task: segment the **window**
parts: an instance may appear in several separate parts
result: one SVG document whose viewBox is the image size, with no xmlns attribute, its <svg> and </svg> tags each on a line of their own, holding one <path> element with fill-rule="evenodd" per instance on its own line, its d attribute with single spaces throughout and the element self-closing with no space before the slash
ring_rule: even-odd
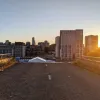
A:
<svg viewBox="0 0 100 100">
<path fill-rule="evenodd" d="M 64 55 L 67 57 L 67 54 Z"/>
</svg>

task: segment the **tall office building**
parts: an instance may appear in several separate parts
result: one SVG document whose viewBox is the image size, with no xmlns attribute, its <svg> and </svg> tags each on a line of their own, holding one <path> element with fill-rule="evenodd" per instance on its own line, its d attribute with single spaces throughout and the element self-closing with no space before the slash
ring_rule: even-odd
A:
<svg viewBox="0 0 100 100">
<path fill-rule="evenodd" d="M 55 45 L 56 43 L 55 51 L 55 55 L 58 59 L 60 56 L 60 36 L 57 36 L 55 39 Z"/>
<path fill-rule="evenodd" d="M 38 42 L 38 46 L 42 47 L 41 48 L 41 50 L 43 50 L 44 52 L 45 46 L 44 42 Z"/>
<path fill-rule="evenodd" d="M 32 38 L 32 45 L 36 45 L 35 42 L 35 38 L 33 36 Z"/>
<path fill-rule="evenodd" d="M 24 43 L 22 42 L 15 42 L 15 44 L 13 50 L 13 56 L 18 57 L 25 57 L 25 53 L 26 47 Z"/>
<path fill-rule="evenodd" d="M 83 53 L 83 30 L 79 29 L 75 30 L 61 30 L 60 33 L 60 55 L 61 59 L 65 59 L 70 60 L 74 59 L 78 57 L 82 57 Z"/>
<path fill-rule="evenodd" d="M 92 51 L 93 51 L 98 48 L 98 35 L 87 35 L 89 36 L 85 36 L 85 48 L 86 54 Z"/>
<path fill-rule="evenodd" d="M 30 47 L 31 43 L 30 45 L 30 42 L 26 42 L 26 46 L 29 47 Z"/>
</svg>

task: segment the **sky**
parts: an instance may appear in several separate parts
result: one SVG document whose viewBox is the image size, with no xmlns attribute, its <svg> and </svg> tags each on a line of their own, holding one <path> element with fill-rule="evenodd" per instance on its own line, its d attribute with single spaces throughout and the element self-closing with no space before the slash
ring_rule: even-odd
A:
<svg viewBox="0 0 100 100">
<path fill-rule="evenodd" d="M 65 29 L 65 30 L 74 29 L 83 29 L 84 33 L 83 31 L 84 36 L 87 35 L 93 34 L 96 35 L 100 35 L 100 0 L 0 0 L 0 42 L 5 42 L 5 40 L 10 40 L 11 42 L 20 41 L 24 42 L 29 41 L 31 42 L 33 36 L 34 37 L 35 37 L 36 42 L 47 40 L 51 43 L 54 43 L 55 41 L 55 37 L 60 35 L 60 30 Z"/>
</svg>

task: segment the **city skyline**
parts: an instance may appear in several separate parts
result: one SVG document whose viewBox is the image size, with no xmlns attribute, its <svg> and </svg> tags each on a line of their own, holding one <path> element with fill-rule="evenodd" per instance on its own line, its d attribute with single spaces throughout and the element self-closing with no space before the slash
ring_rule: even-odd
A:
<svg viewBox="0 0 100 100">
<path fill-rule="evenodd" d="M 6 41 L 8 41 L 12 43 L 19 42 L 23 42 L 25 43 L 30 42 L 31 46 L 33 41 L 34 40 L 30 41 L 30 40 L 24 42 L 24 41 L 15 41 L 13 42 L 8 39 L 8 40 L 3 41 L 5 42 L 1 41 L 0 42 L 2 43 L 6 43 Z M 99 35 L 96 35 L 92 34 L 94 35 L 88 34 L 90 35 L 86 35 L 84 38 L 83 36 L 83 43 L 85 47 L 85 37 L 88 36 L 98 36 L 98 47 L 100 47 Z M 37 46 L 39 42 L 43 42 L 47 41 L 45 38 L 44 40 L 36 42 L 35 40 L 35 43 Z M 55 44 L 55 42 L 53 43 L 51 43 L 48 41 L 50 44 Z M 57 36 L 54 38 L 59 37 L 59 35 Z M 34 38 L 35 39 L 35 37 L 32 37 L 32 40 Z M 84 34 L 82 35 L 84 36 Z M 76 30 L 77 30 L 77 29 L 76 28 Z M 61 30 L 60 29 L 60 31 L 61 31 Z"/>
<path fill-rule="evenodd" d="M 83 29 L 84 36 L 89 35 L 98 35 L 99 37 L 99 47 L 100 45 L 100 30 L 98 26 L 99 26 L 100 22 L 99 17 L 100 19 L 100 13 L 99 9 L 100 9 L 99 5 L 100 1 L 90 0 L 85 0 L 80 2 L 79 0 L 69 0 L 71 1 L 65 0 L 41 0 L 13 0 L 1 0 L 0 3 L 0 42 L 5 42 L 5 40 L 10 40 L 11 42 L 20 41 L 25 42 L 30 41 L 31 43 L 31 38 L 34 37 L 36 38 L 36 43 L 42 41 L 47 40 L 51 43 L 54 43 L 55 41 L 55 37 L 58 36 L 59 36 L 60 30 L 75 29 Z"/>
</svg>

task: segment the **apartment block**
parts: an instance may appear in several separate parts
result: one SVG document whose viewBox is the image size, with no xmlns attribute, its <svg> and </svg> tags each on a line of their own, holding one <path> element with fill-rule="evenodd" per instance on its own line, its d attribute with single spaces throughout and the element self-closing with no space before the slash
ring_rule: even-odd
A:
<svg viewBox="0 0 100 100">
<path fill-rule="evenodd" d="M 61 59 L 72 60 L 79 57 L 82 57 L 83 53 L 83 30 L 81 29 L 78 29 L 74 30 L 61 30 L 60 33 L 60 37 L 59 41 L 60 47 L 59 46 L 60 53 L 60 57 Z"/>
</svg>

